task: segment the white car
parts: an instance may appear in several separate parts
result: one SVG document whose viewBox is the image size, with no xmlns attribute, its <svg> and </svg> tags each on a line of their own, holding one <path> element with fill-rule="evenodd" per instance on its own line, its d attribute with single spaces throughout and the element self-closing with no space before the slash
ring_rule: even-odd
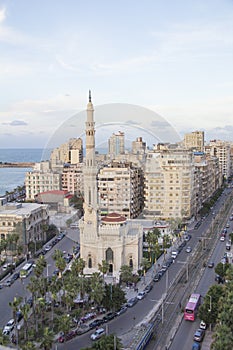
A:
<svg viewBox="0 0 233 350">
<path fill-rule="evenodd" d="M 14 319 L 10 319 L 6 325 L 3 330 L 3 334 L 6 335 L 7 335 L 13 330 L 14 326 Z"/>
<path fill-rule="evenodd" d="M 96 340 L 102 337 L 105 333 L 105 332 L 104 328 L 100 328 L 98 329 L 90 336 L 91 340 Z"/>
<path fill-rule="evenodd" d="M 225 241 L 225 237 L 223 236 L 221 236 L 220 239 L 221 242 L 224 242 Z"/>
<path fill-rule="evenodd" d="M 192 249 L 189 245 L 186 249 L 186 252 L 189 253 L 193 250 Z"/>
<path fill-rule="evenodd" d="M 202 320 L 200 323 L 199 328 L 205 330 L 206 330 L 207 326 L 207 324 Z"/>
<path fill-rule="evenodd" d="M 142 299 L 145 297 L 146 292 L 144 291 L 140 292 L 139 292 L 137 296 L 137 299 L 141 300 Z"/>
</svg>

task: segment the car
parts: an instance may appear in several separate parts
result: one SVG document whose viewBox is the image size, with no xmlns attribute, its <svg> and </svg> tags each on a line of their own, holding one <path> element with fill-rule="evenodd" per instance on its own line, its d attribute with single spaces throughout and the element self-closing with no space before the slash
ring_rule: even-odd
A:
<svg viewBox="0 0 233 350">
<path fill-rule="evenodd" d="M 186 249 L 186 252 L 189 253 L 193 250 L 192 249 L 189 245 Z"/>
<path fill-rule="evenodd" d="M 122 306 L 116 313 L 118 316 L 126 312 L 127 310 L 127 306 L 125 305 L 126 306 Z"/>
<path fill-rule="evenodd" d="M 102 328 L 97 329 L 91 336 L 90 335 L 91 340 L 96 340 L 100 338 L 105 334 L 105 330 Z"/>
<path fill-rule="evenodd" d="M 79 325 L 79 327 L 76 331 L 77 336 L 78 335 L 81 335 L 89 331 L 90 329 L 89 325 L 84 324 L 80 324 L 82 325 Z"/>
<path fill-rule="evenodd" d="M 200 350 L 201 348 L 201 347 L 200 343 L 196 342 L 194 342 L 192 346 L 192 350 Z"/>
<path fill-rule="evenodd" d="M 28 304 L 31 308 L 33 305 L 33 298 L 31 297 L 29 297 L 26 302 L 26 304 Z"/>
<path fill-rule="evenodd" d="M 127 307 L 132 307 L 138 302 L 138 298 L 137 297 L 133 297 L 135 298 L 130 298 L 132 299 L 128 300 L 127 305 Z"/>
<path fill-rule="evenodd" d="M 153 279 L 154 282 L 158 282 L 161 278 L 161 275 L 158 273 L 157 272 Z"/>
<path fill-rule="evenodd" d="M 3 334 L 6 335 L 7 335 L 13 330 L 15 322 L 14 323 L 14 319 L 10 319 L 7 323 L 3 330 Z"/>
<path fill-rule="evenodd" d="M 207 325 L 202 319 L 199 326 L 200 329 L 206 330 L 207 326 Z"/>
<path fill-rule="evenodd" d="M 224 242 L 225 241 L 225 237 L 223 236 L 221 236 L 220 239 L 221 242 Z"/>
<path fill-rule="evenodd" d="M 226 228 L 229 228 L 230 226 L 230 224 L 228 222 L 226 225 Z"/>
<path fill-rule="evenodd" d="M 116 313 L 114 312 L 110 312 L 106 314 L 107 315 L 103 317 L 103 322 L 107 322 L 113 319 L 116 315 Z"/>
<path fill-rule="evenodd" d="M 153 286 L 153 284 L 151 283 L 147 285 L 144 291 L 147 293 L 148 293 L 152 290 Z"/>
<path fill-rule="evenodd" d="M 94 321 L 89 324 L 89 327 L 92 329 L 97 327 L 104 323 L 103 319 L 95 319 Z"/>
<path fill-rule="evenodd" d="M 10 287 L 13 283 L 13 280 L 12 279 L 8 279 L 5 283 L 4 281 L 4 286 Z"/>
<path fill-rule="evenodd" d="M 202 342 L 203 338 L 204 338 L 205 332 L 204 330 L 199 328 L 199 330 L 198 328 L 194 334 L 193 340 L 198 342 Z"/>
<path fill-rule="evenodd" d="M 215 281 L 218 282 L 219 285 L 221 283 L 224 284 L 224 278 L 217 274 L 215 276 Z"/>
<path fill-rule="evenodd" d="M 17 272 L 13 274 L 12 279 L 16 280 L 20 277 L 20 273 L 18 272 Z"/>
<path fill-rule="evenodd" d="M 191 235 L 189 233 L 188 235 L 184 235 L 184 241 L 186 241 L 186 242 L 190 240 L 191 239 Z"/>
<path fill-rule="evenodd" d="M 145 291 L 141 291 L 143 292 L 139 292 L 137 296 L 137 299 L 140 300 L 141 300 L 145 297 L 146 293 Z"/>
<path fill-rule="evenodd" d="M 201 224 L 201 221 L 200 221 L 196 223 L 194 227 L 195 230 L 198 229 Z"/>
<path fill-rule="evenodd" d="M 214 262 L 213 263 L 212 261 L 208 262 L 208 266 L 207 264 L 208 268 L 213 268 L 214 266 Z"/>
<path fill-rule="evenodd" d="M 23 315 L 21 311 L 19 309 L 16 313 L 16 321 L 19 322 L 20 322 L 20 321 L 23 317 Z"/>
</svg>

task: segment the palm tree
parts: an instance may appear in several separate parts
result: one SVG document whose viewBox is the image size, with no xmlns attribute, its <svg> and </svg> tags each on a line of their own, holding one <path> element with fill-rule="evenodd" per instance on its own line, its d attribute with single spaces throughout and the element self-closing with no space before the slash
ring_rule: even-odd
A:
<svg viewBox="0 0 233 350">
<path fill-rule="evenodd" d="M 93 346 L 92 348 L 98 350 L 119 350 L 123 349 L 123 347 L 120 341 L 121 340 L 114 335 L 112 333 L 111 335 L 107 335 L 98 340 Z"/>
<path fill-rule="evenodd" d="M 90 291 L 89 296 L 92 301 L 94 301 L 94 302 L 96 306 L 101 305 L 101 301 L 102 302 L 105 290 L 102 277 L 101 277 L 100 273 L 96 272 L 92 274 L 90 278 L 90 284 L 89 282 L 90 287 Z"/>
<path fill-rule="evenodd" d="M 31 341 L 27 341 L 27 342 L 22 345 L 21 344 L 21 349 L 24 350 L 36 350 L 36 345 Z"/>
<path fill-rule="evenodd" d="M 122 265 L 120 271 L 120 281 L 126 283 L 131 282 L 133 278 L 132 268 L 130 266 L 126 265 Z"/>
<path fill-rule="evenodd" d="M 103 280 L 105 275 L 109 270 L 109 264 L 106 260 L 102 260 L 102 264 L 98 264 L 98 268 L 103 275 Z"/>
<path fill-rule="evenodd" d="M 54 334 L 52 330 L 48 327 L 45 327 L 43 330 L 42 341 L 40 345 L 40 349 L 49 350 L 53 347 L 52 346 L 54 339 Z"/>
<path fill-rule="evenodd" d="M 28 323 L 30 307 L 29 304 L 25 304 L 27 303 L 23 304 L 20 308 L 21 312 L 23 316 L 24 322 L 24 340 L 28 341 Z"/>
<path fill-rule="evenodd" d="M 56 322 L 58 329 L 58 331 L 63 332 L 65 336 L 70 330 L 72 325 L 72 320 L 70 316 L 68 315 L 62 315 L 58 317 L 55 322 Z"/>
<path fill-rule="evenodd" d="M 14 297 L 13 301 L 11 302 L 9 302 L 9 306 L 12 308 L 14 323 L 16 327 L 16 337 L 18 341 L 18 334 L 17 319 L 16 314 L 19 309 L 19 307 L 23 299 L 22 297 Z"/>
</svg>

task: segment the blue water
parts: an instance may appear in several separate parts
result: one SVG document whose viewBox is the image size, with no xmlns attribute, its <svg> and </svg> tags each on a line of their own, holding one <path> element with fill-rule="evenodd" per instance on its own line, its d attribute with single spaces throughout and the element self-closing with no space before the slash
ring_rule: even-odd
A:
<svg viewBox="0 0 233 350">
<path fill-rule="evenodd" d="M 3 196 L 7 191 L 9 192 L 20 186 L 24 185 L 25 177 L 26 172 L 32 170 L 29 168 L 0 168 L 0 196 Z M 44 157 L 44 149 L 0 149 L 0 162 L 4 163 L 5 162 L 40 162 Z"/>
</svg>

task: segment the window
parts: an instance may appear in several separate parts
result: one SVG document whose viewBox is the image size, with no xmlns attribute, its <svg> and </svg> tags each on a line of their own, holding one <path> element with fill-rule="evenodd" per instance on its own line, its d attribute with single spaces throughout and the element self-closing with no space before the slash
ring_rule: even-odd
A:
<svg viewBox="0 0 233 350">
<path fill-rule="evenodd" d="M 90 256 L 88 258 L 88 268 L 92 268 L 92 260 Z"/>
</svg>

